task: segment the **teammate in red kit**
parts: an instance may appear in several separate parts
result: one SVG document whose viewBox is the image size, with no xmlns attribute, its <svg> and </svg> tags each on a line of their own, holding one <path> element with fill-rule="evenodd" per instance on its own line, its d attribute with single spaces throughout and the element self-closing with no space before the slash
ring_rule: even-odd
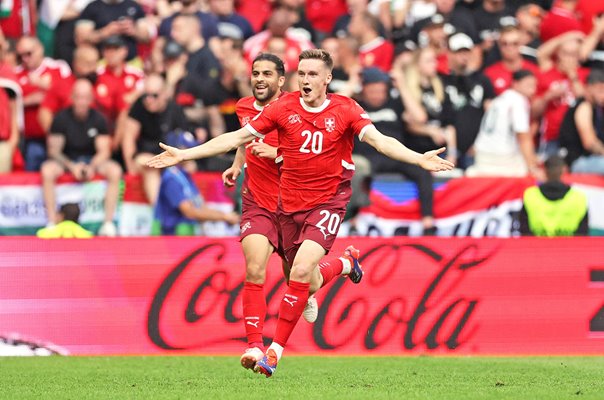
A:
<svg viewBox="0 0 604 400">
<path fill-rule="evenodd" d="M 255 370 L 269 377 L 274 373 L 285 346 L 306 305 L 312 278 L 321 275 L 324 284 L 333 278 L 335 270 L 325 271 L 318 267 L 319 262 L 332 246 L 342 221 L 351 192 L 350 181 L 354 168 L 351 158 L 355 135 L 385 155 L 399 161 L 416 164 L 430 171 L 452 170 L 453 164 L 439 157 L 444 148 L 420 154 L 409 149 L 392 137 L 383 135 L 374 127 L 365 111 L 353 100 L 336 94 L 327 94 L 327 86 L 331 80 L 333 63 L 330 54 L 321 49 L 304 50 L 300 55 L 297 74 L 300 91 L 286 94 L 266 106 L 260 114 L 241 129 L 221 135 L 202 145 L 183 150 L 160 144 L 165 151 L 149 161 L 148 166 L 159 168 L 170 166 L 185 160 L 209 157 L 224 153 L 274 129 L 278 130 L 279 150 L 283 157 L 281 172 L 278 216 L 283 250 L 291 266 L 289 286 L 281 302 L 275 335 L 263 359 L 256 363 Z M 355 256 L 354 263 L 342 263 L 343 273 L 349 272 L 353 281 L 358 272 L 362 276 Z"/>
<path fill-rule="evenodd" d="M 278 222 L 276 214 L 279 190 L 279 173 L 276 161 L 278 141 L 277 132 L 273 130 L 266 134 L 263 139 L 256 139 L 248 146 L 239 148 L 233 165 L 223 173 L 223 181 L 228 186 L 233 186 L 247 160 L 247 164 L 242 191 L 241 241 L 246 261 L 246 275 L 243 290 L 243 315 L 248 347 L 240 360 L 243 367 L 250 369 L 264 356 L 263 329 L 266 312 L 266 301 L 264 290 L 267 264 L 271 255 L 278 247 Z M 239 100 L 235 108 L 242 127 L 258 115 L 266 105 L 276 99 L 283 93 L 281 89 L 285 82 L 285 69 L 283 61 L 273 54 L 262 53 L 255 58 L 252 67 L 252 85 L 253 95 Z M 318 307 L 315 299 L 311 296 L 306 305 L 303 315 L 308 322 L 313 322 L 317 319 Z M 332 259 L 319 264 L 324 269 L 340 269 L 344 261 L 340 259 Z M 323 282 L 317 282 L 310 287 L 313 293 L 320 288 Z M 289 265 L 284 261 L 283 270 L 287 279 L 289 272 Z M 350 258 L 346 253 L 342 258 Z"/>
</svg>

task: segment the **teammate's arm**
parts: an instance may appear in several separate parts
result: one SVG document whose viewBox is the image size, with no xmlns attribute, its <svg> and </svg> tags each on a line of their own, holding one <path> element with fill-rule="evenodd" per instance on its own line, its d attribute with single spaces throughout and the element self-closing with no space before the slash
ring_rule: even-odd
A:
<svg viewBox="0 0 604 400">
<path fill-rule="evenodd" d="M 187 149 L 180 149 L 160 143 L 160 147 L 164 149 L 165 151 L 155 156 L 147 162 L 147 166 L 155 168 L 163 168 L 175 165 L 183 161 L 206 158 L 226 153 L 253 139 L 254 135 L 246 128 L 241 128 L 235 131 L 229 132 L 212 139 L 204 144 Z"/>
<path fill-rule="evenodd" d="M 379 152 L 394 160 L 414 164 L 432 172 L 451 170 L 454 166 L 452 162 L 442 159 L 437 155 L 445 151 L 445 147 L 435 150 L 429 151 L 423 154 L 418 153 L 408 148 L 397 140 L 380 132 L 371 124 L 365 130 L 361 140 L 367 143 L 373 147 Z"/>
<path fill-rule="evenodd" d="M 230 187 L 234 186 L 236 181 L 240 174 L 242 169 L 245 162 L 245 146 L 239 146 L 232 164 L 229 168 L 224 171 L 222 175 L 223 183 L 225 186 Z"/>
</svg>

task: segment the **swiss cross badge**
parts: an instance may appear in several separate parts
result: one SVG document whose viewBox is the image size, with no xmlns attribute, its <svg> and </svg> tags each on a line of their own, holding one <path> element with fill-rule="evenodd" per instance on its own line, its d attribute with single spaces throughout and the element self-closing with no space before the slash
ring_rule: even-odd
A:
<svg viewBox="0 0 604 400">
<path fill-rule="evenodd" d="M 333 132 L 335 129 L 335 118 L 325 118 L 325 128 L 327 132 Z"/>
</svg>

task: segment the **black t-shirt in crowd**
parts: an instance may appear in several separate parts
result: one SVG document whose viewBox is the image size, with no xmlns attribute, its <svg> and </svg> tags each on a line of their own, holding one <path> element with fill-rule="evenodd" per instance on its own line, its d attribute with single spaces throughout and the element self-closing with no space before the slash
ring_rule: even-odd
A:
<svg viewBox="0 0 604 400">
<path fill-rule="evenodd" d="M 144 9 L 134 0 L 125 0 L 110 4 L 102 0 L 96 0 L 87 5 L 80 15 L 79 20 L 85 20 L 94 22 L 95 26 L 95 30 L 105 27 L 110 23 L 124 18 L 128 18 L 135 21 L 145 17 Z M 132 37 L 126 36 L 122 36 L 128 47 L 128 60 L 137 56 L 137 45 L 136 40 Z"/>
<path fill-rule="evenodd" d="M 137 153 L 146 152 L 154 154 L 158 154 L 161 150 L 158 143 L 164 140 L 166 134 L 175 130 L 188 130 L 188 124 L 183 111 L 181 107 L 171 100 L 168 102 L 164 111 L 157 113 L 152 113 L 147 110 L 143 103 L 143 97 L 141 96 L 135 102 L 130 109 L 129 116 L 141 124 L 141 130 L 136 142 Z"/>
<path fill-rule="evenodd" d="M 444 98 L 441 102 L 431 86 L 426 88 L 422 87 L 422 105 L 428 115 L 428 119 L 427 124 L 436 126 L 445 127 L 453 124 L 454 120 L 454 115 L 449 97 L 445 91 Z M 417 152 L 423 153 L 440 147 L 428 136 L 416 134 L 410 132 L 405 139 L 404 143 L 411 149 Z"/>
<path fill-rule="evenodd" d="M 98 135 L 108 135 L 108 126 L 105 117 L 99 112 L 93 109 L 90 110 L 86 119 L 82 120 L 78 119 L 74 114 L 72 108 L 68 108 L 59 112 L 53 120 L 50 131 L 51 135 L 60 135 L 65 137 L 65 142 L 63 154 L 71 160 L 75 160 L 81 157 L 93 157 L 96 153 L 95 140 Z"/>
<path fill-rule="evenodd" d="M 460 154 L 464 154 L 473 144 L 479 131 L 480 125 L 484 112 L 484 104 L 486 100 L 494 99 L 495 95 L 494 89 L 489 79 L 483 73 L 475 72 L 468 75 L 447 75 L 442 77 L 445 86 L 445 90 L 450 100 L 452 108 L 454 112 L 454 125 L 456 129 L 457 143 L 458 150 Z"/>
<path fill-rule="evenodd" d="M 213 81 L 218 82 L 220 78 L 221 64 L 212 51 L 206 46 L 190 54 L 186 66 L 186 68 L 189 73 L 196 74 L 201 79 L 205 81 Z"/>
</svg>

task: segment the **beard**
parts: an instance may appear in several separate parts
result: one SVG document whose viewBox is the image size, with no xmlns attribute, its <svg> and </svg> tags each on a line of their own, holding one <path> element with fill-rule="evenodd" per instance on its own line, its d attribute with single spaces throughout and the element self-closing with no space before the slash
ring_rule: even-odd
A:
<svg viewBox="0 0 604 400">
<path fill-rule="evenodd" d="M 252 89 L 254 97 L 258 100 L 261 101 L 265 101 L 273 97 L 277 91 L 276 89 L 269 86 L 267 86 L 264 93 L 259 95 L 256 88 L 255 87 Z"/>
</svg>

